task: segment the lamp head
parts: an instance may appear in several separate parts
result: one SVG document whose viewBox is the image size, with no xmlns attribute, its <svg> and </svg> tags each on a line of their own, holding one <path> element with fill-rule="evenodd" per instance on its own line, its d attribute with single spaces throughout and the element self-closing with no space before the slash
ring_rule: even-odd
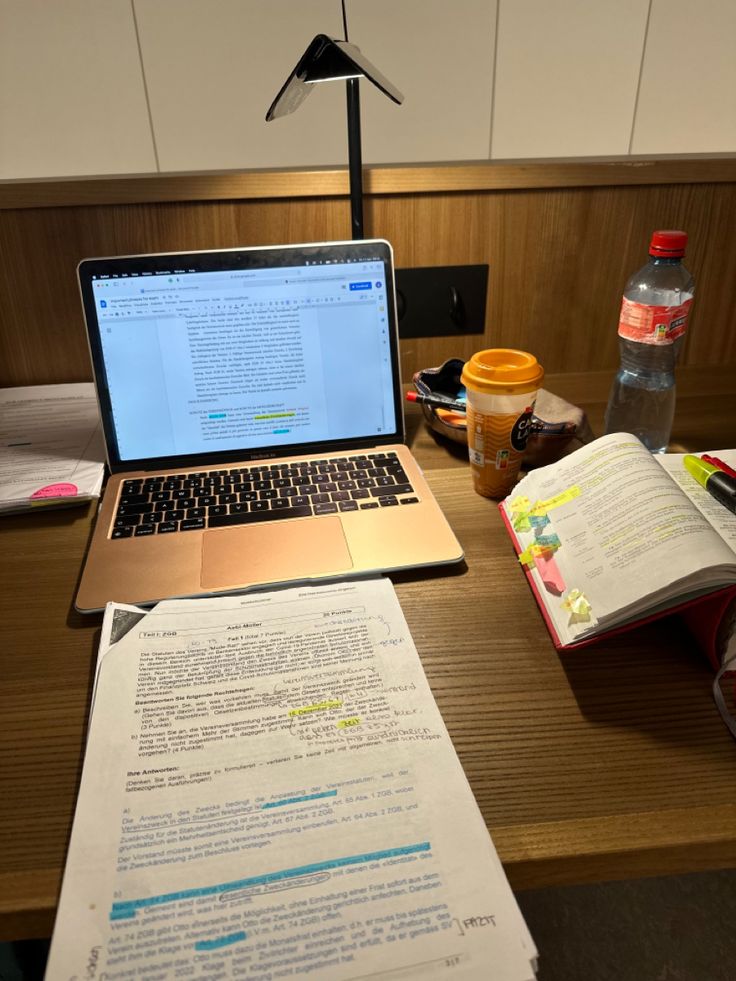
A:
<svg viewBox="0 0 736 981">
<path fill-rule="evenodd" d="M 325 81 L 365 77 L 397 104 L 403 103 L 403 96 L 362 54 L 356 46 L 346 41 L 334 40 L 323 34 L 318 34 L 312 41 L 273 101 L 266 114 L 266 121 L 294 112 L 301 104 L 310 92 L 313 84 Z"/>
</svg>

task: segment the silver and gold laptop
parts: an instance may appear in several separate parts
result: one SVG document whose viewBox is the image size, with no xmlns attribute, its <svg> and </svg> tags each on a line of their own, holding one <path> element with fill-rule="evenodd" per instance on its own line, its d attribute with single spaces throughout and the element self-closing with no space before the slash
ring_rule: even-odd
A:
<svg viewBox="0 0 736 981">
<path fill-rule="evenodd" d="M 392 253 L 387 241 L 363 241 L 90 259 L 80 262 L 78 274 L 111 475 L 102 500 L 76 600 L 78 611 L 100 611 L 108 601 L 147 604 L 163 599 L 242 591 L 262 586 L 334 578 L 457 562 L 463 552 L 405 443 Z"/>
</svg>

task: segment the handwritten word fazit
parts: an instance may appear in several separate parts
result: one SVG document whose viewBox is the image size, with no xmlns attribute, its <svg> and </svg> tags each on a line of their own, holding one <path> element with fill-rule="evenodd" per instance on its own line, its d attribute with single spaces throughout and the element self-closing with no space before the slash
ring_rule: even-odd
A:
<svg viewBox="0 0 736 981">
<path fill-rule="evenodd" d="M 487 915 L 473 916 L 469 918 L 462 920 L 462 925 L 465 930 L 481 927 L 490 926 L 496 926 L 495 914 L 488 914 Z"/>
</svg>

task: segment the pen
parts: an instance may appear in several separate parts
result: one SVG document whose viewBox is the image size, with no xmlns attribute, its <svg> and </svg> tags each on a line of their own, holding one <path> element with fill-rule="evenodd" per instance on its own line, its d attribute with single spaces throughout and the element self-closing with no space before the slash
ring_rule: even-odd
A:
<svg viewBox="0 0 736 981">
<path fill-rule="evenodd" d="M 415 402 L 464 414 L 466 411 L 466 403 L 455 400 L 447 397 L 432 395 L 426 395 L 411 391 L 406 392 L 406 399 L 411 402 Z"/>
<path fill-rule="evenodd" d="M 717 500 L 732 512 L 736 514 L 736 478 L 730 476 L 714 465 L 696 456 L 686 455 L 683 462 L 686 468 L 693 477 Z"/>
<path fill-rule="evenodd" d="M 719 458 L 706 454 L 701 454 L 701 459 L 715 466 L 731 477 L 736 478 L 736 470 L 735 470 Z"/>
</svg>

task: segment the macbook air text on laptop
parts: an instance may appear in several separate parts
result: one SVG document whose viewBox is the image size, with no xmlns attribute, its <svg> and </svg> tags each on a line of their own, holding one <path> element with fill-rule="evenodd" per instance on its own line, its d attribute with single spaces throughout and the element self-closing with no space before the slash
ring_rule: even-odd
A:
<svg viewBox="0 0 736 981">
<path fill-rule="evenodd" d="M 460 561 L 463 553 L 405 443 L 392 253 L 387 241 L 364 241 L 91 259 L 80 262 L 78 274 L 111 475 L 102 500 L 76 600 L 77 610 L 101 610 L 108 601 L 147 604 L 163 599 L 242 591 L 263 585 L 344 577 Z"/>
</svg>

